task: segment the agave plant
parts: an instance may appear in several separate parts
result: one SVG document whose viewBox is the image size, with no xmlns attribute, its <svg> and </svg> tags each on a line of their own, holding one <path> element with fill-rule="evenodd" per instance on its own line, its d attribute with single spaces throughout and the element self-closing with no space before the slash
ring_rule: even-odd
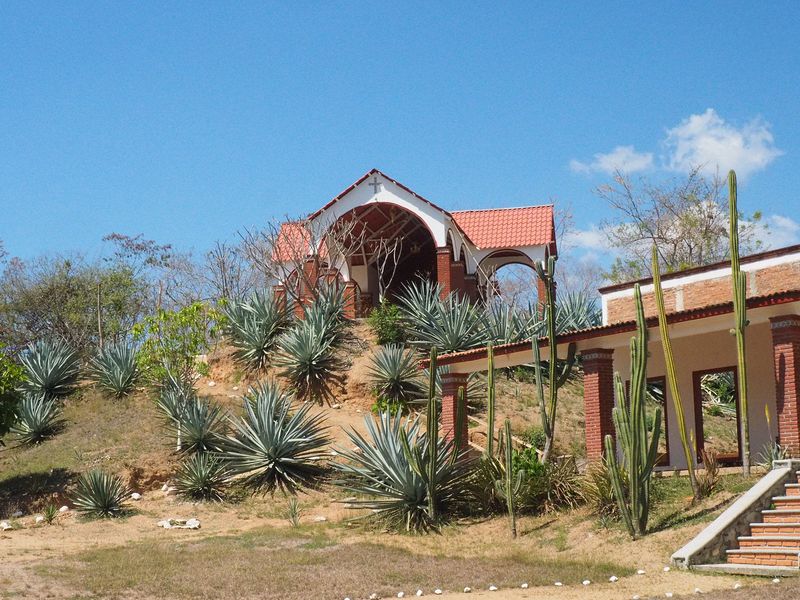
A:
<svg viewBox="0 0 800 600">
<path fill-rule="evenodd" d="M 76 510 L 87 515 L 102 518 L 117 517 L 123 513 L 125 500 L 129 493 L 127 487 L 118 476 L 106 473 L 100 470 L 95 470 L 82 474 L 77 483 L 77 487 L 71 498 Z"/>
<path fill-rule="evenodd" d="M 16 420 L 10 431 L 15 434 L 21 444 L 29 445 L 39 443 L 55 435 L 63 423 L 61 416 L 61 408 L 55 399 L 28 392 L 24 394 L 16 409 Z"/>
<path fill-rule="evenodd" d="M 80 366 L 78 353 L 69 346 L 64 340 L 40 340 L 29 345 L 19 358 L 26 372 L 25 388 L 35 394 L 43 395 L 50 398 L 68 395 L 74 388 L 78 378 Z"/>
<path fill-rule="evenodd" d="M 272 295 L 256 293 L 246 302 L 229 304 L 223 310 L 227 320 L 226 333 L 236 350 L 235 355 L 236 359 L 251 369 L 257 370 L 266 367 L 279 335 L 287 326 L 290 320 L 284 305 Z"/>
<path fill-rule="evenodd" d="M 193 398 L 187 402 L 179 417 L 180 431 L 179 452 L 186 454 L 193 454 L 219 451 L 221 442 L 224 437 L 226 426 L 225 414 L 222 408 L 205 398 Z"/>
<path fill-rule="evenodd" d="M 131 392 L 139 374 L 136 359 L 136 353 L 132 347 L 124 344 L 119 344 L 103 347 L 91 361 L 89 369 L 92 379 L 97 382 L 100 387 L 108 391 L 118 398 L 125 396 Z"/>
<path fill-rule="evenodd" d="M 168 373 L 166 381 L 162 385 L 157 402 L 157 406 L 164 416 L 170 426 L 174 427 L 176 438 L 176 450 L 180 451 L 182 444 L 181 438 L 184 415 L 192 403 L 197 401 L 196 390 L 187 382 Z"/>
<path fill-rule="evenodd" d="M 321 403 L 333 397 L 331 382 L 341 383 L 343 379 L 341 372 L 343 365 L 336 355 L 333 340 L 318 330 L 315 322 L 305 320 L 284 334 L 279 341 L 279 352 L 275 360 L 276 366 L 280 368 L 280 375 L 290 383 L 299 399 Z"/>
<path fill-rule="evenodd" d="M 432 322 L 441 309 L 441 294 L 442 286 L 427 279 L 420 279 L 413 282 L 404 284 L 397 301 L 408 323 L 413 327 L 418 323 Z"/>
<path fill-rule="evenodd" d="M 310 328 L 322 339 L 329 341 L 333 345 L 337 345 L 342 339 L 346 321 L 344 317 L 344 304 L 345 298 L 343 290 L 340 286 L 332 285 L 322 285 L 318 291 L 318 296 L 311 305 L 305 307 L 303 318 L 305 326 Z"/>
<path fill-rule="evenodd" d="M 506 303 L 495 301 L 488 304 L 483 314 L 484 336 L 484 343 L 505 344 L 528 340 L 534 335 L 540 327 L 542 320 L 534 309 L 523 310 Z"/>
<path fill-rule="evenodd" d="M 195 500 L 223 501 L 229 473 L 223 460 L 209 453 L 197 453 L 185 459 L 181 464 L 175 476 L 175 486 L 178 492 L 182 495 Z"/>
<path fill-rule="evenodd" d="M 565 294 L 559 298 L 556 307 L 556 328 L 559 333 L 580 330 L 600 325 L 602 321 L 602 314 L 596 297 L 588 292 L 582 291 Z"/>
<path fill-rule="evenodd" d="M 424 394 L 424 388 L 418 367 L 418 359 L 412 352 L 400 345 L 391 344 L 380 347 L 372 357 L 369 369 L 369 380 L 378 396 L 388 401 L 404 405 L 411 401 L 420 399 Z"/>
<path fill-rule="evenodd" d="M 472 464 L 465 460 L 453 460 L 453 443 L 436 438 L 436 468 L 433 473 L 433 486 L 429 485 L 430 476 L 427 467 L 431 455 L 430 440 L 421 430 L 419 420 L 403 420 L 401 416 L 382 413 L 375 419 L 365 418 L 368 439 L 355 430 L 347 431 L 355 450 L 339 452 L 347 462 L 337 463 L 333 466 L 344 476 L 336 483 L 350 492 L 369 497 L 362 500 L 352 500 L 349 507 L 370 509 L 371 515 L 397 529 L 414 532 L 426 532 L 438 527 L 440 521 L 463 501 Z M 427 493 L 432 486 L 436 491 L 436 505 L 432 519 Z"/>
<path fill-rule="evenodd" d="M 225 439 L 222 454 L 233 477 L 254 491 L 273 493 L 276 489 L 286 493 L 293 493 L 303 487 L 311 485 L 322 470 L 320 463 L 322 448 L 329 443 L 323 415 L 311 413 L 312 404 L 304 404 L 291 413 L 292 397 L 273 383 L 251 388 L 245 398 L 243 417 L 231 417 L 230 422 L 234 433 Z"/>
<path fill-rule="evenodd" d="M 442 353 L 456 352 L 482 345 L 485 337 L 485 332 L 481 313 L 468 299 L 452 294 L 437 304 L 410 306 L 408 297 L 403 296 L 400 300 L 401 308 L 409 325 L 411 344 L 426 350 L 434 346 Z M 427 302 L 430 298 L 426 296 L 423 300 Z"/>
</svg>

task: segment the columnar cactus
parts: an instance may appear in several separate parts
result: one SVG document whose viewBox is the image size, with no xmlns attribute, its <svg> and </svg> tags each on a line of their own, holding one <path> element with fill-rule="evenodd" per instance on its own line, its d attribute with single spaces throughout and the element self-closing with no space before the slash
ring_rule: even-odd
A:
<svg viewBox="0 0 800 600">
<path fill-rule="evenodd" d="M 613 419 L 624 459 L 623 467 L 627 472 L 629 494 L 625 495 L 614 439 L 609 434 L 605 438 L 605 449 L 614 495 L 629 533 L 634 539 L 646 534 L 649 511 L 650 480 L 657 459 L 658 447 L 661 430 L 661 408 L 656 409 L 652 432 L 648 435 L 645 402 L 647 390 L 647 346 L 648 336 L 640 287 L 637 283 L 634 290 L 637 313 L 637 335 L 631 339 L 631 375 L 629 400 L 625 402 L 625 386 L 619 374 L 615 372 L 615 385 L 618 404 L 613 410 Z"/>
<path fill-rule="evenodd" d="M 511 424 L 509 419 L 505 419 L 504 432 L 501 436 L 500 444 L 503 448 L 504 456 L 504 479 L 495 481 L 495 487 L 497 495 L 506 500 L 509 517 L 512 538 L 517 538 L 516 519 L 516 497 L 519 493 L 525 473 L 521 468 L 515 475 L 513 469 L 513 454 Z"/>
<path fill-rule="evenodd" d="M 694 499 L 696 501 L 700 499 L 700 488 L 697 481 L 693 454 L 688 436 L 681 395 L 677 380 L 675 361 L 667 322 L 664 296 L 660 278 L 660 269 L 656 244 L 652 248 L 652 268 L 655 298 L 658 315 L 659 328 L 669 389 L 680 434 L 681 442 L 686 462 Z"/>
<path fill-rule="evenodd" d="M 746 314 L 746 274 L 741 271 L 739 253 L 738 212 L 737 201 L 737 183 L 735 171 L 731 170 L 728 175 L 729 185 L 729 232 L 731 263 L 731 269 L 735 323 L 731 333 L 736 337 L 738 365 L 738 390 L 740 414 L 740 435 L 742 450 L 742 463 L 744 475 L 750 475 L 750 441 L 748 411 L 746 356 L 745 345 L 745 329 L 749 323 Z"/>
<path fill-rule="evenodd" d="M 428 491 L 428 513 L 433 522 L 436 518 L 436 493 L 435 486 L 437 469 L 439 425 L 436 397 L 437 351 L 434 346 L 430 352 L 429 377 L 427 412 L 427 433 L 429 454 L 427 467 Z"/>
<path fill-rule="evenodd" d="M 494 454 L 495 415 L 495 393 L 494 370 L 494 362 L 493 347 L 490 343 L 487 348 L 488 360 L 487 385 L 487 438 L 485 450 L 485 455 L 491 458 Z"/>
</svg>

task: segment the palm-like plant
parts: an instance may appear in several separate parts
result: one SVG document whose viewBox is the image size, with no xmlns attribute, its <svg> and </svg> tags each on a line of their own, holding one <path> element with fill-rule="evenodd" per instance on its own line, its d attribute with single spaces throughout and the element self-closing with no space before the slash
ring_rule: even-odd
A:
<svg viewBox="0 0 800 600">
<path fill-rule="evenodd" d="M 420 377 L 418 365 L 418 359 L 412 352 L 400 345 L 390 344 L 379 348 L 373 356 L 369 368 L 369 380 L 378 396 L 388 401 L 404 405 L 411 401 L 420 399 L 424 394 L 424 387 Z"/>
<path fill-rule="evenodd" d="M 341 384 L 343 378 L 340 372 L 344 366 L 335 354 L 334 340 L 323 331 L 319 331 L 317 322 L 305 320 L 284 334 L 279 341 L 279 352 L 274 362 L 280 369 L 280 375 L 290 383 L 298 398 L 317 402 L 321 404 L 333 396 L 331 385 L 332 381 Z"/>
<path fill-rule="evenodd" d="M 181 435 L 184 416 L 190 405 L 197 400 L 195 389 L 187 382 L 168 373 L 166 381 L 162 385 L 157 402 L 157 407 L 162 413 L 170 426 L 174 427 L 176 438 L 176 450 L 180 451 L 182 444 Z"/>
<path fill-rule="evenodd" d="M 224 461 L 214 455 L 207 453 L 199 453 L 186 458 L 181 464 L 176 474 L 175 481 L 175 487 L 180 494 L 192 499 L 200 500 L 223 501 L 229 473 Z"/>
<path fill-rule="evenodd" d="M 566 294 L 559 298 L 556 307 L 556 328 L 559 333 L 580 330 L 600 325 L 602 321 L 602 313 L 596 297 L 585 291 L 580 291 Z"/>
<path fill-rule="evenodd" d="M 370 496 L 366 499 L 350 501 L 349 506 L 353 508 L 365 508 L 371 510 L 373 515 L 396 529 L 414 532 L 426 532 L 436 528 L 442 519 L 460 505 L 465 495 L 472 463 L 465 460 L 453 460 L 453 443 L 436 438 L 436 460 L 432 487 L 428 464 L 431 454 L 428 436 L 421 431 L 419 420 L 404 421 L 401 416 L 382 413 L 374 420 L 369 417 L 365 419 L 368 439 L 355 430 L 347 431 L 355 450 L 339 452 L 347 461 L 333 465 L 344 476 L 336 483 L 353 494 Z M 429 504 L 428 489 L 436 489 L 436 506 L 432 518 Z"/>
<path fill-rule="evenodd" d="M 293 493 L 303 487 L 311 485 L 322 470 L 320 465 L 322 448 L 329 443 L 323 415 L 311 413 L 312 404 L 304 404 L 291 413 L 292 397 L 272 383 L 250 388 L 244 403 L 244 416 L 229 419 L 234 433 L 226 437 L 222 454 L 233 477 L 255 491 L 273 492 L 277 489 L 285 493 Z"/>
<path fill-rule="evenodd" d="M 193 454 L 219 451 L 225 434 L 226 426 L 225 414 L 222 408 L 205 398 L 195 398 L 188 401 L 179 417 L 181 436 L 179 444 L 180 453 Z"/>
<path fill-rule="evenodd" d="M 91 361 L 89 371 L 92 378 L 99 386 L 112 394 L 117 398 L 121 398 L 131 392 L 139 374 L 136 359 L 136 353 L 132 347 L 124 344 L 103 347 Z"/>
<path fill-rule="evenodd" d="M 481 312 L 468 299 L 452 294 L 437 304 L 424 307 L 408 308 L 408 302 L 401 299 L 401 307 L 410 325 L 409 329 L 412 344 L 423 349 L 435 347 L 443 353 L 455 352 L 483 345 L 485 334 Z M 428 310 L 432 311 L 423 318 L 424 313 Z"/>
<path fill-rule="evenodd" d="M 25 388 L 35 394 L 43 395 L 50 398 L 68 395 L 74 388 L 78 378 L 80 366 L 78 353 L 63 340 L 40 340 L 29 345 L 19 358 L 26 372 Z"/>
<path fill-rule="evenodd" d="M 494 301 L 488 304 L 483 315 L 484 343 L 505 344 L 528 340 L 540 330 L 543 321 L 535 309 L 524 310 L 503 302 Z"/>
<path fill-rule="evenodd" d="M 63 423 L 61 416 L 61 409 L 56 399 L 29 393 L 24 394 L 16 409 L 16 421 L 11 428 L 11 432 L 15 434 L 21 444 L 30 445 L 39 443 L 55 435 Z"/>
<path fill-rule="evenodd" d="M 94 470 L 84 474 L 79 478 L 76 489 L 71 498 L 76 510 L 90 516 L 102 518 L 116 517 L 121 515 L 125 508 L 124 503 L 129 491 L 124 483 L 118 476 L 106 473 L 100 470 Z"/>
<path fill-rule="evenodd" d="M 408 323 L 415 325 L 422 322 L 429 322 L 434 319 L 441 307 L 441 285 L 426 279 L 420 279 L 413 282 L 404 284 L 397 301 Z"/>
<path fill-rule="evenodd" d="M 289 323 L 289 314 L 286 310 L 284 304 L 280 302 L 272 295 L 256 293 L 246 302 L 232 303 L 222 309 L 227 318 L 226 333 L 235 349 L 235 358 L 251 369 L 257 370 L 265 367 L 269 362 L 269 357 L 275 346 L 276 339 Z"/>
</svg>

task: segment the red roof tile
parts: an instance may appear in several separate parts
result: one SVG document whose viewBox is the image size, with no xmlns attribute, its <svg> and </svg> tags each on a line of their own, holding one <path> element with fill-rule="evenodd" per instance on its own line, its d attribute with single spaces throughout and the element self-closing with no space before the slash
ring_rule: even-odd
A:
<svg viewBox="0 0 800 600">
<path fill-rule="evenodd" d="M 555 245 L 554 211 L 551 205 L 514 208 L 456 211 L 451 213 L 456 224 L 479 249 L 511 248 L 525 246 Z"/>
</svg>

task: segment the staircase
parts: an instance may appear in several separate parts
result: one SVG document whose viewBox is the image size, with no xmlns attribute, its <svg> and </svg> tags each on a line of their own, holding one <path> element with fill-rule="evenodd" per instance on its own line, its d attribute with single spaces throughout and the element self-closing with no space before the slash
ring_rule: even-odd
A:
<svg viewBox="0 0 800 600">
<path fill-rule="evenodd" d="M 800 472 L 795 472 L 793 477 L 794 481 L 786 484 L 784 494 L 772 497 L 770 509 L 761 510 L 761 522 L 750 523 L 750 536 L 738 536 L 738 548 L 726 550 L 728 564 L 764 567 L 781 567 L 800 568 L 800 485 L 798 477 Z"/>
</svg>

